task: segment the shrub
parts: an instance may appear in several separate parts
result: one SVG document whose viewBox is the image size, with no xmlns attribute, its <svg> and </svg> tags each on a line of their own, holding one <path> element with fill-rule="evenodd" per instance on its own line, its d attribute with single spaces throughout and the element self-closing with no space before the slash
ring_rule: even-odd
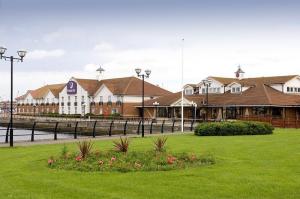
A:
<svg viewBox="0 0 300 199">
<path fill-rule="evenodd" d="M 64 143 L 64 145 L 61 152 L 61 156 L 65 158 L 68 156 L 68 149 L 66 145 Z"/>
<path fill-rule="evenodd" d="M 94 144 L 90 141 L 85 141 L 87 140 L 81 142 L 80 141 L 77 145 L 79 149 L 80 153 L 80 156 L 83 158 L 81 159 L 85 159 L 91 152 L 93 145 Z"/>
<path fill-rule="evenodd" d="M 119 142 L 115 141 L 114 142 L 114 147 L 117 152 L 122 152 L 127 153 L 129 146 L 129 141 L 127 137 L 124 138 L 120 137 L 120 141 Z"/>
<path fill-rule="evenodd" d="M 154 142 L 154 150 L 157 152 L 164 152 L 165 150 L 165 146 L 167 139 L 167 137 L 158 137 Z"/>
<path fill-rule="evenodd" d="M 202 123 L 198 125 L 195 129 L 195 135 L 204 136 L 219 136 L 238 135 L 257 135 L 272 134 L 274 129 L 270 124 L 266 123 L 259 122 L 241 121 L 235 121 L 233 122 L 226 122 L 206 123 Z"/>
</svg>

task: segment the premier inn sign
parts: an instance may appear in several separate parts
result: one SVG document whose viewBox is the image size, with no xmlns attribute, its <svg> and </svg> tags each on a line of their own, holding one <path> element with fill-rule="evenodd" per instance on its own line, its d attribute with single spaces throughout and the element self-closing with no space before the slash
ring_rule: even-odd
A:
<svg viewBox="0 0 300 199">
<path fill-rule="evenodd" d="M 72 94 L 70 95 L 74 94 L 77 94 L 77 83 L 74 81 L 69 81 L 67 85 L 67 94 Z"/>
</svg>

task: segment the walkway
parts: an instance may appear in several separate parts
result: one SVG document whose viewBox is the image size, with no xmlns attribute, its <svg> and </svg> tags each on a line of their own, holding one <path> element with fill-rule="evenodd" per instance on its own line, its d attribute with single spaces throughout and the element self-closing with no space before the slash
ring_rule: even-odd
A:
<svg viewBox="0 0 300 199">
<path fill-rule="evenodd" d="M 86 140 L 98 141 L 99 140 L 110 140 L 117 139 L 121 136 L 123 137 L 123 135 L 111 135 L 113 136 L 98 136 L 95 138 L 85 136 L 87 137 L 84 137 L 82 136 L 75 139 L 74 138 L 70 139 L 69 138 L 56 140 L 37 140 L 33 142 L 27 141 L 16 141 L 14 142 L 14 146 L 26 146 L 39 145 L 52 144 L 56 144 L 71 143 Z M 169 135 L 179 135 L 183 133 L 179 132 L 175 132 L 173 133 L 169 132 L 171 133 L 167 133 L 159 134 L 161 133 L 151 134 L 145 134 L 145 137 L 151 137 Z M 130 134 L 125 137 L 134 138 L 141 138 L 141 135 L 134 134 Z M 9 143 L 0 143 L 0 148 L 7 147 L 9 147 Z M 186 132 L 183 134 L 192 134 L 192 132 Z"/>
</svg>

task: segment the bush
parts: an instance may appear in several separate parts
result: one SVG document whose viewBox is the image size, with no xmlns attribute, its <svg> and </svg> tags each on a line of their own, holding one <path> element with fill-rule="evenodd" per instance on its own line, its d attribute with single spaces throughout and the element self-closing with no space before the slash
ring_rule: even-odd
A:
<svg viewBox="0 0 300 199">
<path fill-rule="evenodd" d="M 154 150 L 157 152 L 164 152 L 165 150 L 165 146 L 167 139 L 167 137 L 158 137 L 154 142 Z"/>
<path fill-rule="evenodd" d="M 127 153 L 129 146 L 129 141 L 127 137 L 124 138 L 120 137 L 120 141 L 119 142 L 117 141 L 112 142 L 114 143 L 114 145 L 115 151 L 120 152 L 122 152 Z"/>
<path fill-rule="evenodd" d="M 235 121 L 233 122 L 224 122 L 206 123 L 202 123 L 198 125 L 195 129 L 195 135 L 202 136 L 220 136 L 239 135 L 259 135 L 272 134 L 274 129 L 273 126 L 267 123 L 258 122 L 240 121 Z"/>
</svg>

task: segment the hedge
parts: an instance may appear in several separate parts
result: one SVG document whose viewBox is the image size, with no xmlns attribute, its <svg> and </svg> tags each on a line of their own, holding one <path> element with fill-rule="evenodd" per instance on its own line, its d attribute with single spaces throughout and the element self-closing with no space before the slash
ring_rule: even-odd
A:
<svg viewBox="0 0 300 199">
<path fill-rule="evenodd" d="M 273 126 L 267 123 L 260 122 L 242 121 L 235 121 L 233 122 L 222 122 L 206 123 L 202 123 L 198 125 L 195 129 L 195 135 L 202 136 L 223 136 L 242 135 L 259 135 L 272 134 L 274 129 Z"/>
</svg>

